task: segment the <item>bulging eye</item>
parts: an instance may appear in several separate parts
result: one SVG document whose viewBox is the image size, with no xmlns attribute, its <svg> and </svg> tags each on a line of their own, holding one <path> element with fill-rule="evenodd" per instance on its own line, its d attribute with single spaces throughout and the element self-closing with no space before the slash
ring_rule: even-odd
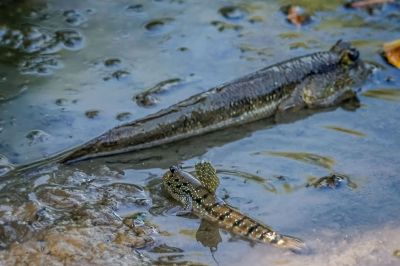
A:
<svg viewBox="0 0 400 266">
<path fill-rule="evenodd" d="M 170 166 L 169 170 L 170 170 L 171 173 L 174 173 L 180 169 L 176 166 Z"/>
<path fill-rule="evenodd" d="M 359 57 L 359 51 L 353 48 L 351 48 L 350 50 L 349 48 L 348 55 L 349 59 L 352 61 L 356 61 Z"/>
</svg>

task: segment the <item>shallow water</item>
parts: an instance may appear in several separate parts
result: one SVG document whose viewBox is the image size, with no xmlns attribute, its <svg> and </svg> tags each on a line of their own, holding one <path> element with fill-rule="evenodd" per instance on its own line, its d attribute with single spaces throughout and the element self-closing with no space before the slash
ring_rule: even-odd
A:
<svg viewBox="0 0 400 266">
<path fill-rule="evenodd" d="M 340 1 L 320 2 L 300 1 L 305 10 L 312 13 L 312 22 L 300 28 L 289 24 L 279 9 L 289 1 L 84 1 L 36 1 L 3 4 L 0 10 L 0 175 L 20 164 L 28 163 L 78 145 L 121 123 L 142 117 L 209 88 L 285 59 L 329 48 L 340 38 L 351 41 L 360 51 L 363 59 L 379 66 L 358 94 L 362 106 L 352 111 L 341 107 L 316 113 L 304 112 L 279 124 L 263 121 L 228 129 L 152 150 L 82 162 L 67 166 L 52 165 L 2 176 L 0 184 L 0 259 L 5 265 L 19 262 L 88 264 L 133 263 L 232 265 L 252 264 L 257 265 L 395 265 L 400 263 L 395 251 L 400 249 L 400 160 L 398 155 L 400 150 L 400 72 L 387 64 L 378 53 L 382 43 L 394 39 L 399 31 L 399 6 L 386 5 L 370 14 L 365 10 L 349 10 L 342 7 Z M 298 255 L 241 239 L 221 230 L 221 241 L 214 252 L 195 239 L 200 222 L 198 218 L 174 216 L 167 211 L 177 205 L 162 192 L 160 178 L 170 164 L 180 164 L 189 169 L 200 159 L 210 160 L 216 167 L 222 180 L 217 194 L 232 205 L 281 232 L 302 238 L 313 251 L 307 255 Z M 313 186 L 318 178 L 336 172 L 347 177 L 333 187 L 324 184 Z M 138 95 L 145 95 L 144 101 L 137 103 Z"/>
</svg>

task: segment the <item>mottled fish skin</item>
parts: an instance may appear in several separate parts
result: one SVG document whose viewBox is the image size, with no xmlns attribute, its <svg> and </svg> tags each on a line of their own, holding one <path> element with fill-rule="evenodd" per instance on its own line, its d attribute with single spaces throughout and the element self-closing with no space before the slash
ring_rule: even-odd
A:
<svg viewBox="0 0 400 266">
<path fill-rule="evenodd" d="M 339 41 L 331 50 L 299 57 L 276 64 L 191 97 L 158 112 L 137 120 L 114 128 L 94 139 L 64 154 L 61 162 L 72 162 L 97 157 L 154 147 L 217 130 L 226 127 L 250 122 L 275 115 L 277 112 L 292 108 L 320 108 L 335 105 L 350 97 L 354 97 L 354 86 L 365 78 L 364 64 L 358 56 L 358 51 L 351 47 L 349 43 Z"/>
<path fill-rule="evenodd" d="M 163 176 L 163 184 L 168 194 L 183 205 L 186 211 L 190 211 L 200 218 L 205 219 L 209 221 L 218 223 L 219 227 L 235 234 L 249 239 L 254 241 L 268 243 L 278 247 L 285 248 L 298 252 L 303 252 L 306 248 L 305 244 L 299 239 L 293 237 L 282 235 L 276 232 L 269 227 L 253 219 L 228 205 L 205 187 L 197 178 L 173 165 Z"/>
</svg>

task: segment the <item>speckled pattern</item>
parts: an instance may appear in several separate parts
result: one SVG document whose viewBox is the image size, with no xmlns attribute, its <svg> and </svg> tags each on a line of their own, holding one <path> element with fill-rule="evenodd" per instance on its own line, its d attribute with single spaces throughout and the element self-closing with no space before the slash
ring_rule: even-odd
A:
<svg viewBox="0 0 400 266">
<path fill-rule="evenodd" d="M 278 247 L 290 249 L 296 252 L 299 252 L 306 249 L 305 244 L 300 240 L 296 238 L 288 236 L 284 236 L 274 231 L 267 226 L 251 218 L 230 206 L 220 199 L 215 195 L 216 183 L 215 179 L 217 179 L 215 169 L 208 163 L 198 163 L 196 166 L 196 172 L 203 176 L 201 181 L 197 179 L 189 173 L 182 170 L 179 167 L 173 166 L 163 175 L 163 183 L 166 190 L 172 197 L 184 205 L 185 211 L 191 211 L 199 217 L 206 220 L 217 223 L 220 227 L 240 236 L 259 242 L 269 243 Z"/>
</svg>

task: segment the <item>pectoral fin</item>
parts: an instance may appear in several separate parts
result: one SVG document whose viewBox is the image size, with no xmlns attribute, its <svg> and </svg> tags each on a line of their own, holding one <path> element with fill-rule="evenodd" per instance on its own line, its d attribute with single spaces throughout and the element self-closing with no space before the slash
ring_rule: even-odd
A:
<svg viewBox="0 0 400 266">
<path fill-rule="evenodd" d="M 203 186 L 212 193 L 216 193 L 215 192 L 219 185 L 219 179 L 213 166 L 208 162 L 200 162 L 195 165 L 196 176 L 200 181 Z"/>
</svg>

